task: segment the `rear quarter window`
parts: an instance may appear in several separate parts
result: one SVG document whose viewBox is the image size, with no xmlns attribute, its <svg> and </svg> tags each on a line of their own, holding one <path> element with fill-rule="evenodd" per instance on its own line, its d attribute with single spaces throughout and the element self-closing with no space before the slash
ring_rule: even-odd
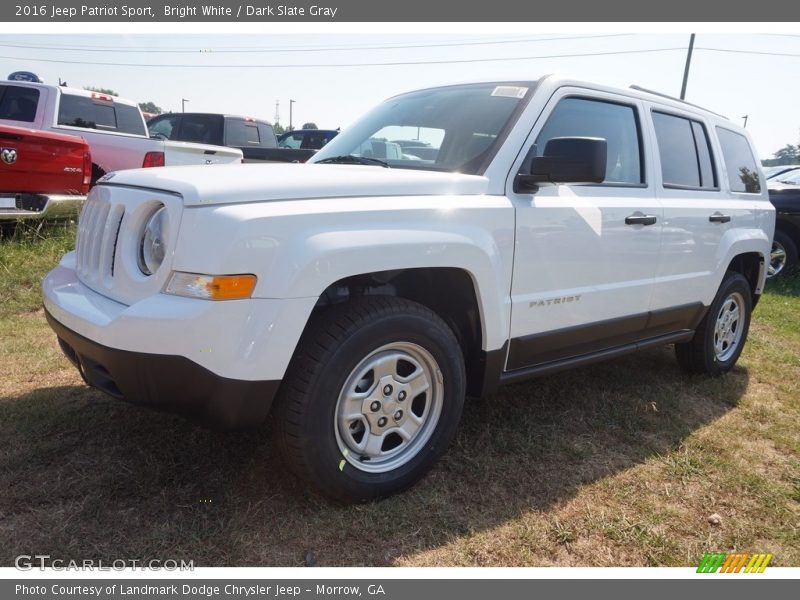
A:
<svg viewBox="0 0 800 600">
<path fill-rule="evenodd" d="M 256 123 L 239 119 L 228 119 L 226 123 L 226 143 L 228 146 L 243 147 L 259 147 L 261 144 L 261 138 L 258 127 Z"/>
<path fill-rule="evenodd" d="M 759 170 L 749 143 L 745 136 L 721 127 L 716 128 L 726 168 L 729 184 L 732 192 L 749 193 L 761 193 L 759 174 Z"/>
<path fill-rule="evenodd" d="M 100 101 L 87 97 L 68 94 L 62 94 L 59 104 L 58 117 L 58 124 L 67 126 L 118 132 L 136 135 L 146 136 L 146 130 L 140 113 L 137 107 L 124 104 L 105 101 Z"/>
<path fill-rule="evenodd" d="M 25 122 L 34 122 L 40 94 L 38 89 L 19 86 L 7 85 L 0 85 L 0 119 L 11 120 Z"/>
</svg>

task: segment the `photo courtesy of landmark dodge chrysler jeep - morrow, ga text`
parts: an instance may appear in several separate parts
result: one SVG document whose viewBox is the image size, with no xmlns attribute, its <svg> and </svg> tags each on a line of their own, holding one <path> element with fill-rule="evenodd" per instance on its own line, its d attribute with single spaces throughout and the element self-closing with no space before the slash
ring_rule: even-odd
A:
<svg viewBox="0 0 800 600">
<path fill-rule="evenodd" d="M 775 217 L 751 142 L 744 130 L 710 111 L 642 89 L 615 89 L 550 76 L 538 80 L 464 84 L 417 91 L 390 98 L 335 138 L 306 163 L 148 169 L 109 174 L 91 191 L 79 222 L 76 251 L 68 253 L 43 282 L 45 311 L 63 350 L 89 384 L 113 396 L 145 405 L 198 413 L 217 426 L 258 425 L 272 412 L 279 449 L 291 469 L 331 498 L 358 502 L 395 493 L 416 482 L 445 451 L 459 423 L 465 396 L 485 396 L 502 384 L 660 344 L 674 344 L 679 364 L 688 371 L 718 375 L 734 367 L 745 343 L 752 310 L 764 287 Z M 391 140 L 417 140 L 427 149 L 423 159 Z"/>
</svg>

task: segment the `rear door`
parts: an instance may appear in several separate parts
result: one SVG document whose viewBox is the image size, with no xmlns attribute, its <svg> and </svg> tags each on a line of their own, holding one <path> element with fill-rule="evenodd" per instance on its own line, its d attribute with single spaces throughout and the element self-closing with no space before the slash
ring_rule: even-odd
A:
<svg viewBox="0 0 800 600">
<path fill-rule="evenodd" d="M 642 105 L 637 99 L 576 88 L 562 88 L 551 98 L 521 153 L 524 157 L 533 144 L 540 156 L 548 140 L 559 137 L 598 137 L 607 140 L 608 153 L 605 183 L 597 185 L 543 185 L 534 193 L 508 193 L 516 208 L 516 240 L 512 289 L 511 339 L 506 369 L 513 370 L 600 351 L 636 341 L 645 333 L 659 251 L 662 213 L 645 159 L 649 133 L 642 127 Z M 513 172 L 519 169 L 519 158 Z"/>
<path fill-rule="evenodd" d="M 730 194 L 731 183 L 723 180 L 719 149 L 714 143 L 712 125 L 702 116 L 652 104 L 649 109 L 656 144 L 656 178 L 664 208 L 664 221 L 661 253 L 653 296 L 652 310 L 672 314 L 672 328 L 692 329 L 703 314 L 703 306 L 710 304 L 719 285 L 719 262 L 725 258 L 720 252 L 724 236 L 733 234 L 736 227 L 752 227 L 753 215 L 746 202 L 739 202 Z M 758 171 L 751 154 L 748 175 L 746 166 L 743 181 L 737 164 L 734 168 L 732 186 L 743 193 L 759 187 Z M 740 136 L 747 153 L 750 145 Z"/>
</svg>

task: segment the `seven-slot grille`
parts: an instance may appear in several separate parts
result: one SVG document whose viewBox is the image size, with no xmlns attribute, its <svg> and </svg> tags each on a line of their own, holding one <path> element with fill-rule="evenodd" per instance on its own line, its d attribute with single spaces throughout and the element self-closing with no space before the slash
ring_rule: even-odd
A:
<svg viewBox="0 0 800 600">
<path fill-rule="evenodd" d="M 77 274 L 82 282 L 92 288 L 110 288 L 114 270 L 114 262 L 119 232 L 126 207 L 121 204 L 114 204 L 96 195 L 87 200 L 80 216 L 76 243 L 77 263 Z"/>
</svg>

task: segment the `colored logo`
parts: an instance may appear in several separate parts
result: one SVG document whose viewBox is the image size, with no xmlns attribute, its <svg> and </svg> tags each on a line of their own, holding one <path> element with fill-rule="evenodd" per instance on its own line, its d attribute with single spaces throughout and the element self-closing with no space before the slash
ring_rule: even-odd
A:
<svg viewBox="0 0 800 600">
<path fill-rule="evenodd" d="M 737 553 L 733 554 L 717 553 L 705 553 L 697 569 L 696 573 L 737 573 L 741 572 L 748 573 L 763 573 L 774 555 L 770 554 L 759 554 Z"/>
<path fill-rule="evenodd" d="M 0 151 L 0 159 L 2 159 L 2 162 L 9 165 L 13 165 L 17 160 L 17 150 L 13 148 L 2 148 Z"/>
</svg>

